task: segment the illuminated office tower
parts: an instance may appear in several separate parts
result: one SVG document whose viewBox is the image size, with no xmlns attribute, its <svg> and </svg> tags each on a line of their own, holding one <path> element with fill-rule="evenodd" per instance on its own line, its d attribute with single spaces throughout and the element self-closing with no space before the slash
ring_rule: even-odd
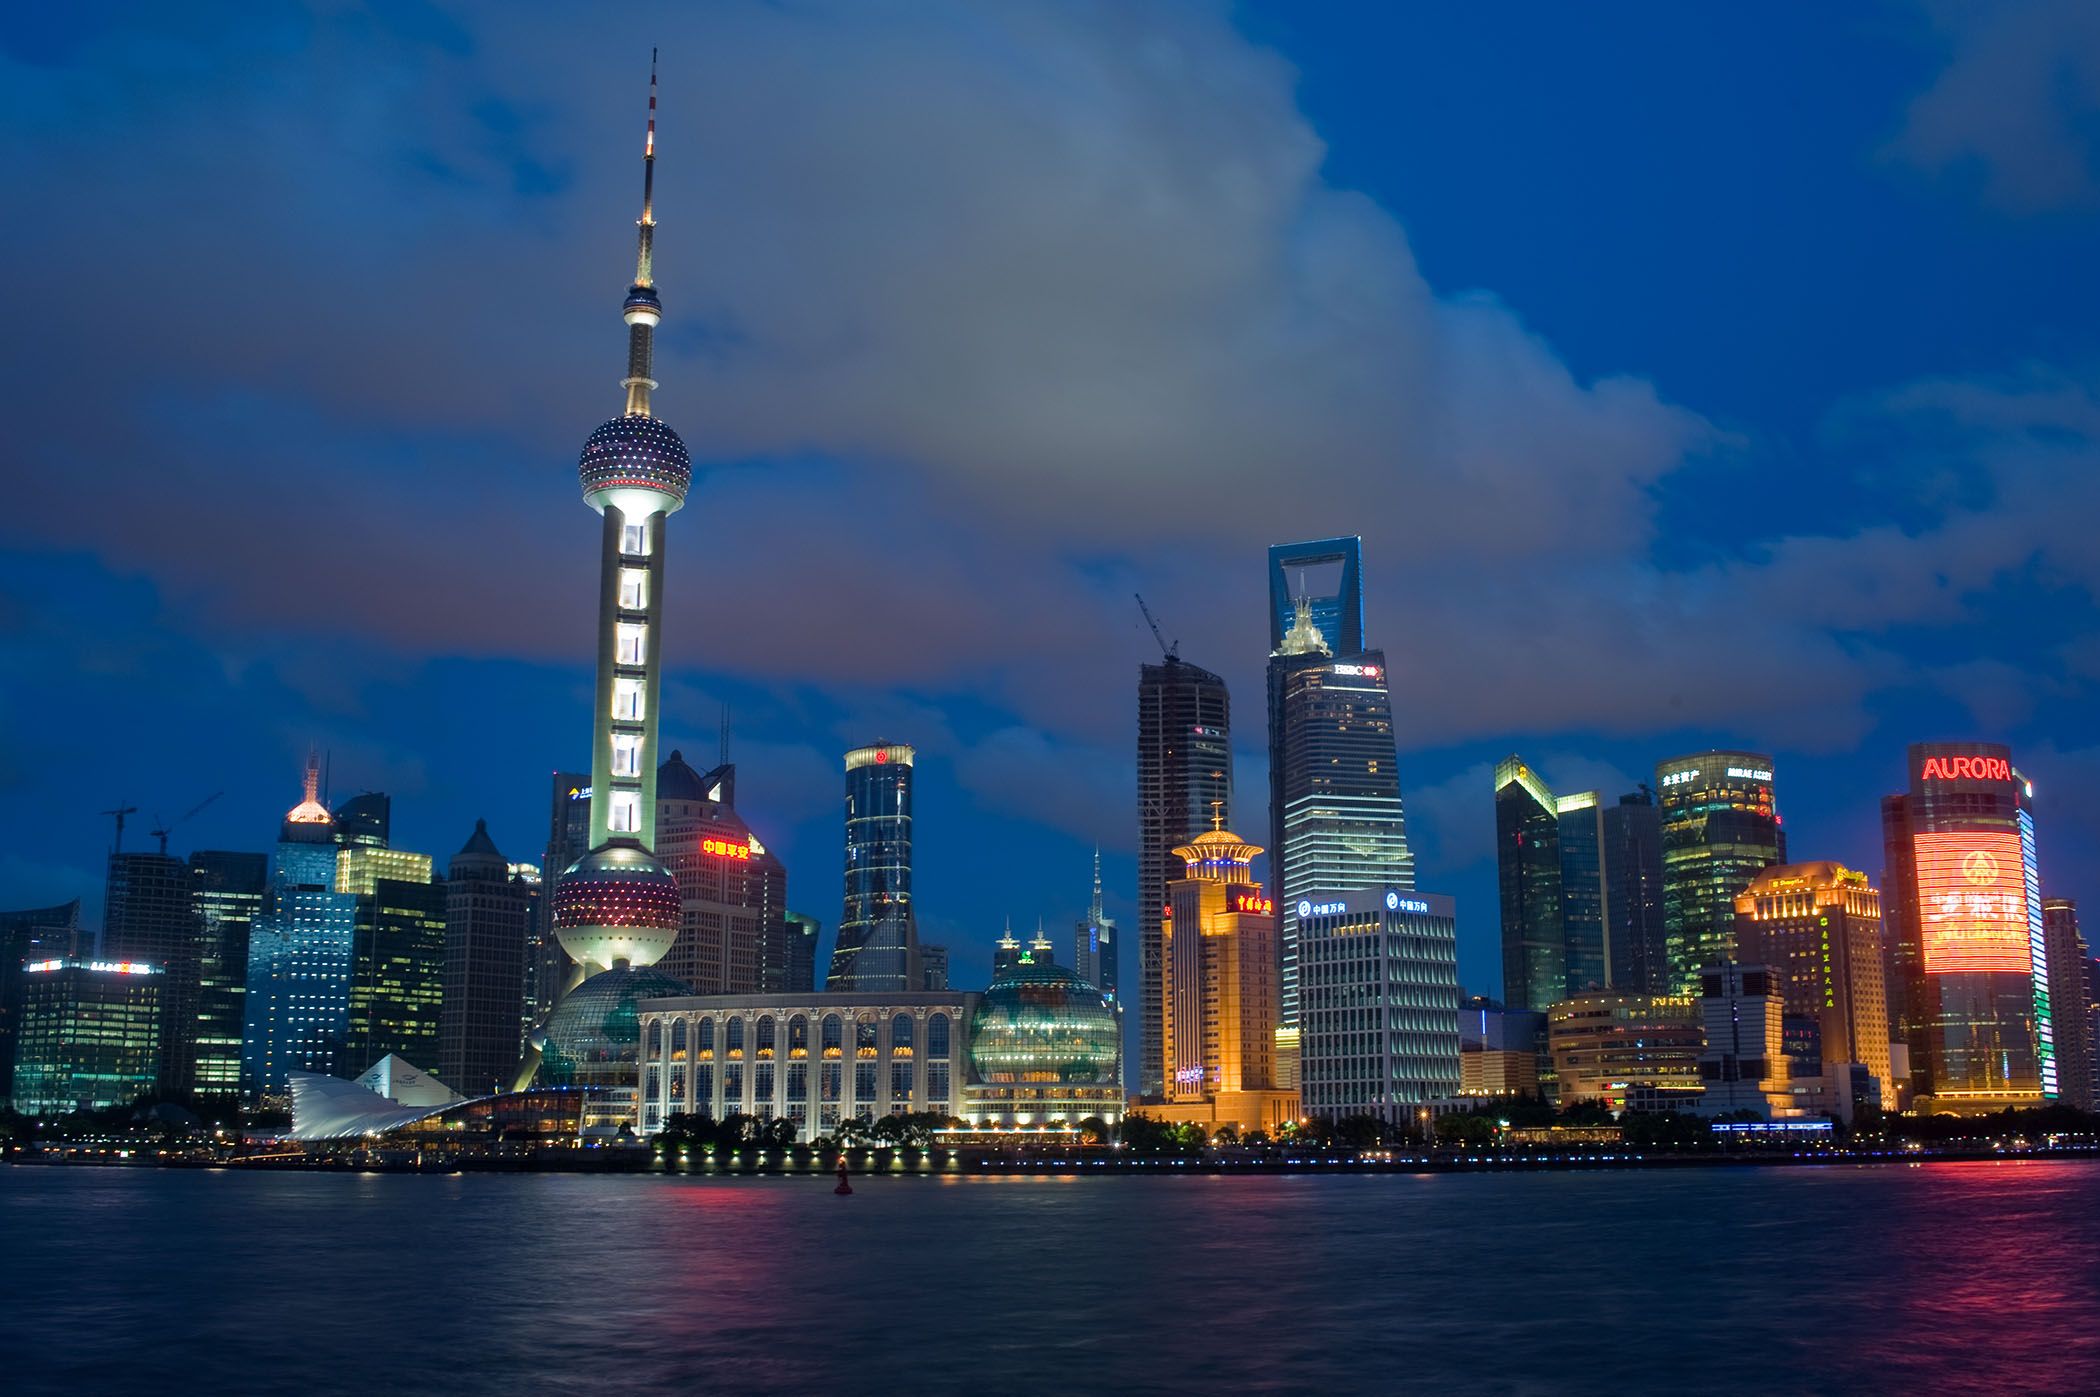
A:
<svg viewBox="0 0 2100 1397">
<path fill-rule="evenodd" d="M 1274 903 L 1250 874 L 1250 863 L 1262 850 L 1219 827 L 1176 849 L 1184 874 L 1167 887 L 1163 1041 L 1167 1105 L 1155 1113 L 1169 1120 L 1233 1125 L 1240 1130 L 1272 1129 L 1296 1113 L 1297 1095 L 1276 1087 L 1274 1053 L 1280 1009 Z"/>
<path fill-rule="evenodd" d="M 1495 768 L 1496 841 L 1502 925 L 1504 998 L 1510 1008 L 1541 1011 L 1568 995 L 1601 988 L 1642 988 L 1641 946 L 1658 939 L 1660 879 L 1657 840 L 1640 836 L 1653 828 L 1652 809 L 1629 797 L 1610 807 L 1596 790 L 1556 797 L 1532 767 L 1512 755 Z M 1653 872 L 1640 861 L 1644 851 L 1654 863 Z"/>
<path fill-rule="evenodd" d="M 1267 671 L 1272 883 L 1281 911 L 1280 941 L 1282 1022 L 1288 1029 L 1298 1023 L 1298 932 L 1295 905 L 1307 895 L 1413 887 L 1415 870 L 1407 842 L 1385 655 L 1364 645 L 1360 541 L 1353 537 L 1271 546 L 1268 555 L 1271 651 Z"/>
<path fill-rule="evenodd" d="M 1762 869 L 1786 861 L 1785 837 L 1774 805 L 1772 759 L 1761 753 L 1714 750 L 1666 760 L 1656 767 L 1662 847 L 1664 929 L 1669 982 L 1655 992 L 1696 993 L 1702 967 L 1735 959 L 1735 900 Z"/>
<path fill-rule="evenodd" d="M 787 922 L 785 869 L 735 809 L 735 765 L 725 760 L 703 775 L 674 751 L 658 770 L 658 853 L 679 884 L 682 908 L 679 935 L 657 967 L 703 994 L 778 993 L 789 988 L 790 936 Z"/>
<path fill-rule="evenodd" d="M 1988 1112 L 2058 1097 L 2053 1018 L 2030 788 L 2001 744 L 1925 742 L 1908 750 L 1909 790 L 1883 800 L 1887 901 L 1900 1034 L 1908 1042 L 1913 1090 L 1937 1111 Z"/>
<path fill-rule="evenodd" d="M 865 993 L 920 989 L 922 979 L 912 898 L 912 810 L 914 749 L 906 744 L 879 742 L 846 753 L 846 775 L 843 910 L 826 984 L 827 991 Z"/>
<path fill-rule="evenodd" d="M 632 1006 L 642 997 L 683 993 L 688 987 L 652 967 L 677 939 L 682 909 L 677 879 L 656 856 L 658 713 L 661 683 L 667 521 L 684 503 L 693 477 L 688 451 L 676 433 L 652 414 L 653 334 L 663 312 L 653 277 L 653 187 L 656 78 L 652 64 L 636 273 L 621 308 L 629 332 L 625 411 L 591 432 L 577 467 L 585 503 L 601 515 L 601 560 L 588 852 L 563 870 L 551 893 L 555 934 L 574 965 L 560 1001 L 533 1039 L 516 1081 L 589 1091 L 582 1118 L 586 1133 L 614 1132 L 636 1120 L 638 1043 Z"/>
<path fill-rule="evenodd" d="M 437 1062 L 446 946 L 447 889 L 435 879 L 431 856 L 357 840 L 344 843 L 337 860 L 336 891 L 354 898 L 352 959 L 344 1056 L 337 1075 L 361 1074 L 391 1054 L 427 1070 Z"/>
<path fill-rule="evenodd" d="M 11 1100 L 16 1039 L 20 1021 L 23 964 L 30 962 L 74 957 L 81 947 L 78 898 L 69 902 L 49 907 L 0 912 L 0 1102 Z"/>
<path fill-rule="evenodd" d="M 271 863 L 269 887 L 251 929 L 243 1010 L 241 1087 L 244 1094 L 287 1101 L 290 1071 L 348 1076 L 359 1070 L 348 1063 L 350 985 L 354 968 L 357 896 L 337 890 L 338 847 L 331 814 L 318 800 L 319 764 L 310 756 L 306 769 L 304 798 L 286 816 Z"/>
<path fill-rule="evenodd" d="M 161 1051 L 164 976 L 159 967 L 136 961 L 57 958 L 29 962 L 21 967 L 20 1017 L 11 1104 L 23 1116 L 57 1116 L 78 1110 L 127 1105 L 154 1090 L 164 1057 Z"/>
<path fill-rule="evenodd" d="M 340 801 L 332 811 L 336 841 L 346 847 L 368 847 L 384 849 L 390 847 L 391 809 L 390 796 L 383 792 L 367 791 Z"/>
<path fill-rule="evenodd" d="M 449 862 L 445 881 L 444 958 L 435 1074 L 445 1085 L 467 1096 L 485 1095 L 508 1088 L 518 1063 L 526 960 L 535 900 L 531 886 L 517 875 L 487 832 L 486 821 L 477 820 L 473 834 Z"/>
<path fill-rule="evenodd" d="M 1604 842 L 1605 931 L 1609 974 L 1608 985 L 1627 993 L 1655 993 L 1668 983 L 1659 813 L 1651 791 L 1644 785 L 1601 811 Z"/>
<path fill-rule="evenodd" d="M 202 1095 L 233 1096 L 239 1089 L 246 975 L 253 921 L 260 915 L 268 885 L 268 857 L 260 853 L 204 850 L 192 854 L 189 861 L 195 911 L 199 929 L 199 990 L 195 1037 L 195 1090 Z"/>
<path fill-rule="evenodd" d="M 1761 871 L 1735 903 L 1738 953 L 1742 962 L 1767 968 L 1787 1017 L 1813 1024 L 1817 1053 L 1814 1075 L 1826 1075 L 1848 1063 L 1864 1066 L 1880 1088 L 1885 1105 L 1895 1109 L 1899 1085 L 1892 1079 L 1890 1017 L 1885 988 L 1886 953 L 1879 895 L 1865 874 L 1831 862 L 1777 865 Z"/>
<path fill-rule="evenodd" d="M 1567 996 L 1567 946 L 1562 925 L 1560 828 L 1555 796 L 1531 768 L 1513 756 L 1498 762 L 1495 773 L 1496 839 L 1501 920 L 1503 999 L 1508 1009 L 1543 1011 Z"/>
<path fill-rule="evenodd" d="M 108 860 L 104 929 L 99 960 L 152 963 L 161 972 L 156 980 L 160 1008 L 159 1091 L 180 1095 L 194 1090 L 201 967 L 199 926 L 189 861 L 162 853 L 114 852 Z"/>
<path fill-rule="evenodd" d="M 1390 888 L 1302 900 L 1304 977 L 1300 1085 L 1303 1113 L 1338 1120 L 1355 1115 L 1373 1115 L 1395 1126 L 1418 1129 L 1426 1103 L 1459 1094 L 1462 1081 L 1454 902 L 1447 896 Z"/>
<path fill-rule="evenodd" d="M 2042 902 L 2059 1075 L 2060 1099 L 2065 1103 L 2087 1111 L 2096 1110 L 2096 1088 L 2100 1088 L 2100 1061 L 2096 1061 L 2095 1023 L 2092 1011 L 2092 958 L 2078 926 L 2076 902 L 2070 899 L 2050 898 Z"/>
<path fill-rule="evenodd" d="M 1139 995 L 1141 1015 L 1140 1093 L 1149 1098 L 1164 1092 L 1163 984 L 1164 970 L 1163 915 L 1169 881 L 1183 876 L 1184 864 L 1174 851 L 1211 827 L 1214 813 L 1228 823 L 1231 817 L 1232 773 L 1229 693 L 1221 677 L 1168 653 L 1162 663 L 1141 665 L 1138 699 L 1137 773 L 1139 806 Z"/>
<path fill-rule="evenodd" d="M 553 923 L 553 891 L 562 873 L 589 853 L 591 833 L 591 791 L 589 774 L 555 771 L 552 776 L 549 834 L 541 865 L 542 885 L 535 911 L 535 924 L 528 968 L 523 1029 L 528 1032 L 551 1013 L 570 974 L 570 964 Z"/>
<path fill-rule="evenodd" d="M 821 935 L 820 919 L 791 911 L 786 914 L 787 934 L 787 959 L 781 992 L 797 994 L 813 991 L 816 986 L 815 978 L 816 954 Z"/>
</svg>

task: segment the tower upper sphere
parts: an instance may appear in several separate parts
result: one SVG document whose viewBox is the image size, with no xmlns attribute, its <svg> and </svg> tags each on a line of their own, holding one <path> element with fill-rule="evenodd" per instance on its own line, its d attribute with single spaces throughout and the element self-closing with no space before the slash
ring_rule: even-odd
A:
<svg viewBox="0 0 2100 1397">
<path fill-rule="evenodd" d="M 629 414 L 609 420 L 592 432 L 581 453 L 578 467 L 584 500 L 601 513 L 609 502 L 617 504 L 632 491 L 659 496 L 653 506 L 669 513 L 681 508 L 690 487 L 692 472 L 689 452 L 675 431 L 659 418 Z"/>
</svg>

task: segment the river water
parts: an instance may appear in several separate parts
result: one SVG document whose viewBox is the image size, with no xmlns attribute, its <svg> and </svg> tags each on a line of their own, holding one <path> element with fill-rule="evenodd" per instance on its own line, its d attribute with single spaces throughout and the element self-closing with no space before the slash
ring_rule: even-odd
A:
<svg viewBox="0 0 2100 1397">
<path fill-rule="evenodd" d="M 0 1168 L 0 1392 L 613 1393 L 622 1391 L 900 1393 L 1275 1391 L 1509 1393 L 2100 1392 L 2100 1165 L 2008 1163 L 1473 1175 L 859 1179 L 850 1199 L 833 1196 L 831 1179 L 275 1174 L 42 1167 Z"/>
</svg>

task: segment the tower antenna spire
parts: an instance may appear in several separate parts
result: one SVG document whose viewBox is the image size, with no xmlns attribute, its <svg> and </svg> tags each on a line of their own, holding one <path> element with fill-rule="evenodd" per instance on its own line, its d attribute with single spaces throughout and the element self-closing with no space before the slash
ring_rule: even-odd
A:
<svg viewBox="0 0 2100 1397">
<path fill-rule="evenodd" d="M 658 385 L 653 378 L 653 330 L 661 321 L 662 309 L 653 281 L 653 184 L 657 97 L 657 50 L 652 48 L 644 158 L 644 194 L 642 212 L 638 222 L 638 249 L 635 275 L 622 311 L 630 330 L 628 375 L 622 382 L 627 391 L 626 416 L 650 416 L 650 394 Z"/>
</svg>

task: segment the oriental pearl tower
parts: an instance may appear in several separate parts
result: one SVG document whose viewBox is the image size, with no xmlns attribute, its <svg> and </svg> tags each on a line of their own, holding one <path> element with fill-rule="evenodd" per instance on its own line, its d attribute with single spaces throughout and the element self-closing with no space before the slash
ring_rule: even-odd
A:
<svg viewBox="0 0 2100 1397">
<path fill-rule="evenodd" d="M 629 332 L 625 410 L 589 434 L 578 465 L 583 501 L 602 517 L 589 853 L 562 872 L 552 895 L 553 921 L 560 944 L 574 964 L 560 1001 L 533 1040 L 517 1084 L 585 1088 L 596 1098 L 584 1111 L 585 1126 L 633 1119 L 637 1042 L 636 999 L 690 992 L 686 985 L 649 967 L 669 950 L 679 930 L 681 901 L 675 877 L 654 854 L 666 522 L 684 504 L 692 474 L 688 451 L 674 430 L 652 414 L 653 332 L 663 316 L 652 266 L 654 144 L 657 86 L 653 52 L 636 271 L 621 310 Z"/>
</svg>

